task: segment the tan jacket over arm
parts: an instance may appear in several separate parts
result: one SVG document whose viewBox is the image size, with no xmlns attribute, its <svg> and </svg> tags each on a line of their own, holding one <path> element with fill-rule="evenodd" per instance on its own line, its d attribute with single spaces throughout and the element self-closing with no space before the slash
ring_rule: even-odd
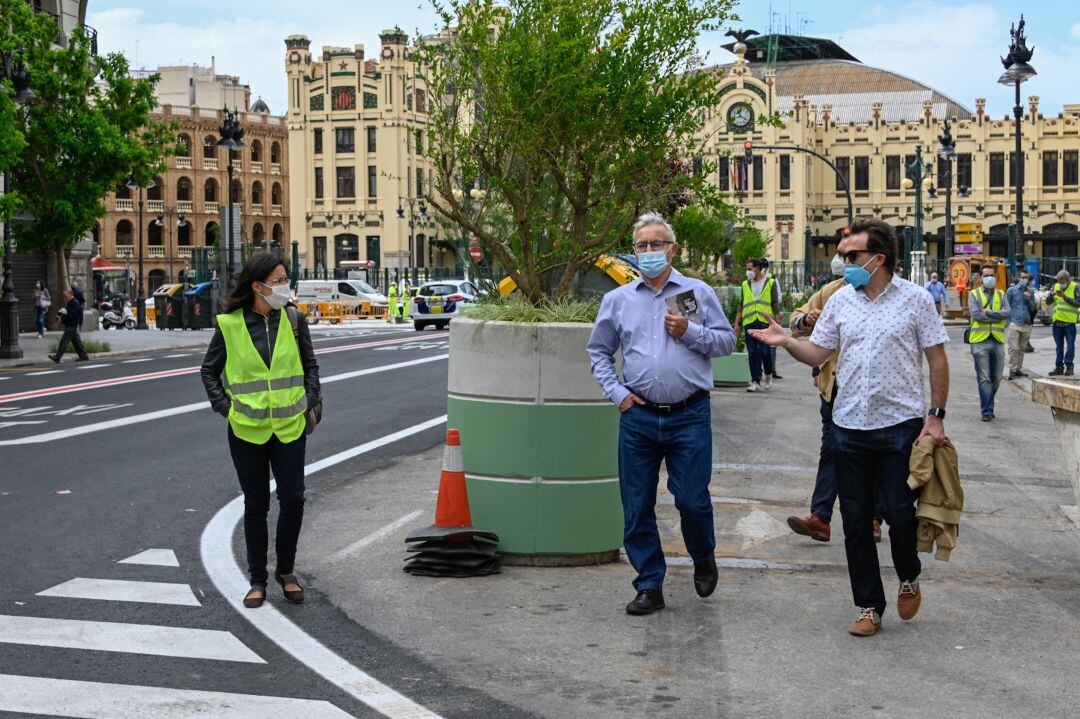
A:
<svg viewBox="0 0 1080 719">
<path fill-rule="evenodd" d="M 964 505 L 964 495 L 959 476 L 957 451 L 949 439 L 937 447 L 929 437 L 923 437 L 913 447 L 909 463 L 908 487 L 913 490 L 920 490 L 918 505 L 917 552 L 932 552 L 936 544 L 935 559 L 948 561 L 950 553 L 956 546 L 958 527 Z"/>
<path fill-rule="evenodd" d="M 844 279 L 840 278 L 832 281 L 813 294 L 805 304 L 798 308 L 792 313 L 789 324 L 793 337 L 802 338 L 809 337 L 812 333 L 814 327 L 808 326 L 802 329 L 798 329 L 798 320 L 813 310 L 822 311 L 831 296 L 845 285 Z M 818 378 L 818 387 L 822 395 L 826 400 L 831 402 L 834 397 L 836 371 L 839 354 L 837 349 L 820 367 L 820 374 Z"/>
</svg>

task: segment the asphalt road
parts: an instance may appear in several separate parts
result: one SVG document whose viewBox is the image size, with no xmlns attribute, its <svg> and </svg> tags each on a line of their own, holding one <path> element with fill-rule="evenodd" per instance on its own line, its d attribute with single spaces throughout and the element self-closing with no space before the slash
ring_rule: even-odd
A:
<svg viewBox="0 0 1080 719">
<path fill-rule="evenodd" d="M 372 716 L 379 714 L 293 659 L 291 646 L 280 647 L 251 626 L 214 587 L 200 558 L 200 537 L 216 512 L 240 494 L 227 448 L 225 421 L 207 409 L 198 371 L 202 353 L 178 351 L 121 360 L 0 371 L 0 567 L 0 716 L 67 715 L 72 708 L 56 697 L 66 694 L 105 716 L 140 716 L 138 687 L 152 687 L 159 700 L 176 704 L 154 716 L 226 716 L 212 706 L 243 705 L 244 700 L 195 693 L 214 692 L 314 701 L 311 705 L 270 701 L 251 716 Z M 308 498 L 391 463 L 396 456 L 427 450 L 443 440 L 448 337 L 445 332 L 409 330 L 317 332 L 313 335 L 324 383 L 325 417 L 306 447 L 308 464 L 435 419 L 431 426 L 320 471 L 307 479 Z M 286 606 L 272 586 L 272 602 L 287 617 L 354 666 L 441 716 L 516 716 L 520 713 L 476 692 L 455 687 L 438 670 L 354 624 L 309 586 L 309 601 L 301 607 Z M 148 549 L 172 550 L 178 567 L 119 563 Z M 298 570 L 303 577 L 303 555 L 329 549 L 304 546 L 302 534 Z M 379 529 L 357 517 L 356 538 Z M 233 535 L 234 552 L 243 557 L 241 532 Z M 125 625 L 135 625 L 134 636 L 124 639 Z M 144 590 L 155 596 L 151 602 L 136 593 Z"/>
</svg>

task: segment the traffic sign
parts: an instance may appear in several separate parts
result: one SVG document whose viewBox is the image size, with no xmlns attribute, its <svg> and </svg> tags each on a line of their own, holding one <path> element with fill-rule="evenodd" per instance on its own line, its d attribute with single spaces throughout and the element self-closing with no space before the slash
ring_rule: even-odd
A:
<svg viewBox="0 0 1080 719">
<path fill-rule="evenodd" d="M 953 287 L 960 286 L 966 287 L 969 283 L 970 277 L 970 265 L 968 260 L 960 259 L 951 261 L 949 270 L 950 276 Z"/>
<path fill-rule="evenodd" d="M 978 254 L 982 252 L 982 243 L 963 243 L 954 245 L 954 250 L 956 254 Z"/>
</svg>

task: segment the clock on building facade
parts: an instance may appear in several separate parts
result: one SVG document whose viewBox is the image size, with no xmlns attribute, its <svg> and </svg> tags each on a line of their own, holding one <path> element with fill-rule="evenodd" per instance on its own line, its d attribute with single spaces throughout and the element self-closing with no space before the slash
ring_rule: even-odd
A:
<svg viewBox="0 0 1080 719">
<path fill-rule="evenodd" d="M 755 114 L 750 104 L 743 102 L 738 102 L 730 107 L 727 114 L 727 123 L 730 131 L 740 132 L 744 132 L 753 128 Z"/>
</svg>

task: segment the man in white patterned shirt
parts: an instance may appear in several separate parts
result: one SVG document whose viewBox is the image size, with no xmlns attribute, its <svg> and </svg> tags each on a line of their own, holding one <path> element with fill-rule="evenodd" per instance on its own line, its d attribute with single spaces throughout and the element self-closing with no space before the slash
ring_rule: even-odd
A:
<svg viewBox="0 0 1080 719">
<path fill-rule="evenodd" d="M 841 349 L 833 416 L 835 427 L 835 461 L 850 580 L 859 615 L 848 631 L 857 636 L 870 636 L 878 630 L 886 603 L 875 544 L 872 537 L 875 485 L 884 496 L 893 562 L 899 577 L 898 614 L 905 621 L 915 616 L 922 601 L 918 578 L 922 568 L 916 550 L 915 492 L 906 486 L 912 444 L 926 434 L 939 444 L 944 441 L 944 409 L 948 393 L 948 366 L 944 346 L 949 337 L 927 291 L 895 275 L 897 244 L 892 226 L 875 219 L 859 219 L 852 225 L 844 255 L 847 286 L 835 293 L 826 305 L 808 342 L 794 339 L 773 321 L 768 329 L 751 331 L 764 343 L 785 348 L 794 358 L 815 367 L 837 349 Z M 925 413 L 922 365 L 924 354 L 930 367 L 931 409 Z"/>
</svg>

